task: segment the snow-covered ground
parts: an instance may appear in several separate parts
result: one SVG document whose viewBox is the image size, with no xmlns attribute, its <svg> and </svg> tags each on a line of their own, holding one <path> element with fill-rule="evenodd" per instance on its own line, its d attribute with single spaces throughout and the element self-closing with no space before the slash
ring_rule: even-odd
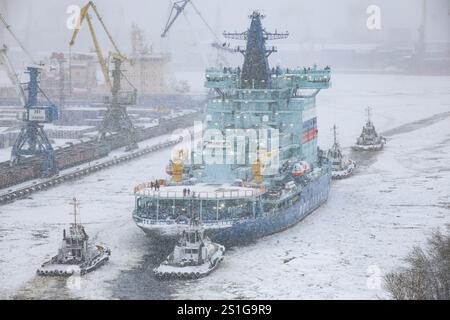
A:
<svg viewBox="0 0 450 320">
<path fill-rule="evenodd" d="M 413 245 L 424 243 L 431 230 L 450 223 L 450 116 L 444 112 L 450 112 L 450 77 L 425 77 L 374 75 L 334 75 L 332 88 L 318 94 L 319 137 L 322 147 L 330 147 L 332 137 L 330 129 L 336 121 L 341 143 L 347 151 L 359 134 L 365 119 L 365 107 L 371 106 L 377 131 L 390 133 L 386 149 L 372 156 L 366 157 L 356 156 L 362 161 L 351 178 L 334 182 L 329 201 L 301 223 L 286 231 L 259 240 L 255 244 L 229 250 L 219 268 L 206 279 L 168 284 L 173 298 L 262 298 L 274 299 L 319 298 L 387 298 L 380 286 L 380 276 L 401 264 L 403 258 Z M 152 273 L 143 262 L 149 254 L 149 239 L 132 223 L 131 212 L 134 205 L 131 193 L 134 184 L 162 176 L 171 151 L 164 150 L 34 195 L 30 198 L 0 207 L 0 298 L 26 297 L 31 298 L 115 298 L 119 278 L 137 268 L 143 273 Z M 81 201 L 81 218 L 93 240 L 107 244 L 113 250 L 110 262 L 95 272 L 78 279 L 60 280 L 36 278 L 35 270 L 47 257 L 55 253 L 62 235 L 62 228 L 71 221 L 69 202 L 74 195 Z M 136 297 L 136 293 L 144 284 L 140 278 L 136 282 L 122 291 L 121 297 Z M 146 291 L 139 292 L 140 298 L 155 297 L 150 293 L 163 289 L 150 287 L 153 283 L 146 282 Z M 412 126 L 391 130 L 410 122 L 428 118 L 437 114 L 442 114 L 432 121 L 419 122 Z"/>
</svg>

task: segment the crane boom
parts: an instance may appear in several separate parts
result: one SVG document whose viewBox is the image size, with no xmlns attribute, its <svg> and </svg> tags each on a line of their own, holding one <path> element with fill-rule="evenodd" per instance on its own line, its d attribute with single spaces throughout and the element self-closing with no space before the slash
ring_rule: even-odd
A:
<svg viewBox="0 0 450 320">
<path fill-rule="evenodd" d="M 28 57 L 32 63 L 38 65 L 34 60 L 30 53 L 29 53 L 25 47 L 21 42 L 19 39 L 11 29 L 11 27 L 7 22 L 1 13 L 0 14 L 0 20 L 4 26 L 14 39 L 23 51 Z"/>
<path fill-rule="evenodd" d="M 95 5 L 91 0 L 90 2 L 91 6 L 93 9 L 104 30 L 108 37 L 108 38 L 119 56 L 124 60 L 125 60 L 125 58 L 120 51 L 114 40 L 111 35 L 103 20 L 98 11 Z"/>
<path fill-rule="evenodd" d="M 166 37 L 167 34 L 173 24 L 178 17 L 184 10 L 186 6 L 190 1 L 191 0 L 181 0 L 173 3 L 173 5 L 167 22 L 163 32 L 161 35 L 162 38 Z"/>
<path fill-rule="evenodd" d="M 7 49 L 6 45 L 3 45 L 3 48 L 0 49 L 0 64 L 4 65 L 8 76 L 12 83 L 23 106 L 24 105 L 25 105 L 27 100 L 25 92 L 15 71 L 9 58 L 7 54 Z"/>
<path fill-rule="evenodd" d="M 189 0 L 180 0 L 174 2 L 171 9 L 170 14 L 165 27 L 161 36 L 162 38 L 166 37 L 170 29 L 178 17 L 181 13 L 185 13 L 185 8 L 189 3 L 205 25 L 211 33 L 216 40 L 211 45 L 216 49 L 218 53 L 218 57 L 225 65 L 229 65 L 229 64 L 225 56 L 221 54 L 221 51 L 232 53 L 236 52 L 236 50 L 227 48 L 227 46 L 221 42 L 219 37 L 208 23 L 199 10 L 195 5 L 193 1 Z"/>
<path fill-rule="evenodd" d="M 87 21 L 89 29 L 96 52 L 101 68 L 105 81 L 109 89 L 113 88 L 111 79 L 109 75 L 109 67 L 98 42 L 97 37 L 92 21 L 92 19 L 89 14 L 89 10 L 91 7 L 103 28 L 110 42 L 116 51 L 113 57 L 123 60 L 127 59 L 122 55 L 110 33 L 106 26 L 93 1 L 89 1 L 80 11 L 79 24 L 78 28 L 75 29 L 69 44 L 73 46 L 80 30 L 83 22 L 85 20 Z"/>
<path fill-rule="evenodd" d="M 194 4 L 191 0 L 179 0 L 181 1 L 176 1 L 174 2 L 167 22 L 161 37 L 165 38 L 167 34 L 173 24 L 181 13 L 183 13 L 188 3 L 190 3 L 192 7 L 196 13 L 217 41 L 220 41 L 218 36 L 211 27 L 201 13 Z"/>
<path fill-rule="evenodd" d="M 110 88 L 112 87 L 111 80 L 109 74 L 109 70 L 108 65 L 104 57 L 100 46 L 97 39 L 95 31 L 93 26 L 92 21 L 89 15 L 86 15 L 86 18 L 93 42 L 101 68 L 105 81 L 109 89 Z"/>
<path fill-rule="evenodd" d="M 27 101 L 26 95 L 24 89 L 21 84 L 19 79 L 9 58 L 7 52 L 8 48 L 4 43 L 3 46 L 0 50 L 0 64 L 4 65 L 8 76 L 11 81 L 22 104 L 25 105 Z M 11 27 L 0 12 L 0 20 L 6 29 L 11 35 L 19 46 L 28 57 L 33 64 L 37 64 L 36 63 L 33 58 L 19 39 L 11 29 Z"/>
</svg>

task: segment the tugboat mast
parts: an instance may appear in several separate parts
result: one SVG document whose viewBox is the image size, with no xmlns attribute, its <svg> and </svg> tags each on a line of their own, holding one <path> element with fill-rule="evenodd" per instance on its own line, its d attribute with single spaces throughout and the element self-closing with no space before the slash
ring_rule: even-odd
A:
<svg viewBox="0 0 450 320">
<path fill-rule="evenodd" d="M 335 123 L 333 127 L 334 137 L 334 143 L 336 146 L 337 142 L 337 128 Z"/>
<path fill-rule="evenodd" d="M 72 204 L 74 209 L 73 213 L 74 217 L 74 225 L 76 228 L 77 222 L 77 209 L 79 205 L 78 201 L 77 200 L 75 196 L 72 203 L 71 201 L 71 205 Z"/>
<path fill-rule="evenodd" d="M 368 121 L 368 123 L 371 123 L 371 108 L 369 107 L 367 107 Z"/>
</svg>

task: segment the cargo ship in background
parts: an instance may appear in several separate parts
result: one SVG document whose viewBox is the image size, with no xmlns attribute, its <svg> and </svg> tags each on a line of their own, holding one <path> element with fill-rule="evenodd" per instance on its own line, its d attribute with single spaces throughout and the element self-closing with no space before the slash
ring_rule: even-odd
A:
<svg viewBox="0 0 450 320">
<path fill-rule="evenodd" d="M 156 51 L 146 40 L 145 32 L 138 25 L 132 24 L 130 33 L 131 45 L 130 59 L 125 61 L 122 70 L 125 81 L 122 84 L 124 90 L 136 89 L 138 93 L 136 104 L 138 106 L 166 108 L 175 108 L 181 105 L 192 105 L 192 99 L 189 84 L 183 80 L 177 80 L 172 68 L 172 59 L 169 53 Z M 40 85 L 47 95 L 63 109 L 65 107 L 89 105 L 94 107 L 103 104 L 105 95 L 109 94 L 109 90 L 104 82 L 99 79 L 99 67 L 95 51 L 89 52 L 56 52 L 41 54 L 40 61 L 45 64 L 40 75 Z M 0 88 L 0 105 L 21 105 L 14 87 L 10 82 Z M 24 62 L 20 53 L 10 57 L 14 65 L 19 65 Z"/>
<path fill-rule="evenodd" d="M 191 145 L 191 150 L 186 152 L 180 151 L 170 162 L 166 171 L 172 178 L 142 183 L 134 187 L 135 199 L 134 222 L 151 237 L 173 238 L 188 227 L 191 219 L 197 219 L 211 240 L 227 246 L 244 244 L 293 226 L 327 201 L 331 180 L 331 166 L 324 153 L 317 146 L 317 123 L 315 99 L 320 90 L 330 88 L 331 69 L 327 66 L 321 70 L 315 66 L 296 69 L 269 68 L 268 56 L 276 51 L 275 47 L 266 47 L 266 41 L 286 38 L 288 33 L 268 33 L 262 26 L 262 15 L 255 10 L 250 16 L 251 24 L 247 31 L 240 33 L 223 33 L 226 38 L 246 41 L 246 48 L 236 48 L 244 57 L 243 68 L 211 68 L 206 70 L 206 86 L 212 93 L 208 101 L 203 124 L 205 129 L 202 142 Z"/>
</svg>

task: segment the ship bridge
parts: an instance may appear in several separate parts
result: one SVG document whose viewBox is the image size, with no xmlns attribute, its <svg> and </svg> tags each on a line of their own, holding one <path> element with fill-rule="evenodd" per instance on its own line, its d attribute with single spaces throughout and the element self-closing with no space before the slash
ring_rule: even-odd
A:
<svg viewBox="0 0 450 320">
<path fill-rule="evenodd" d="M 253 146 L 262 147 L 276 145 L 276 150 L 267 150 L 272 154 L 277 154 L 280 163 L 294 159 L 308 162 L 313 170 L 317 160 L 317 139 L 318 133 L 315 106 L 315 98 L 319 91 L 331 87 L 331 70 L 328 66 L 320 68 L 315 65 L 301 68 L 292 68 L 270 67 L 268 57 L 277 49 L 273 46 L 266 46 L 266 41 L 286 38 L 289 33 L 269 33 L 262 27 L 261 20 L 263 16 L 256 11 L 250 16 L 251 22 L 249 30 L 239 33 L 223 33 L 228 38 L 247 41 L 245 47 L 239 47 L 235 50 L 243 54 L 244 60 L 242 67 L 207 68 L 205 86 L 217 94 L 208 100 L 205 121 L 207 128 L 226 136 L 228 130 L 242 131 L 231 149 L 225 141 L 206 141 L 203 145 L 215 147 L 214 154 L 218 154 L 218 159 L 204 166 L 203 174 L 194 171 L 194 177 L 200 181 L 225 183 L 237 179 L 252 179 L 250 154 Z M 250 160 L 245 163 L 230 162 L 227 157 L 242 153 L 242 149 L 246 153 L 241 158 Z M 263 136 L 279 136 L 279 143 L 273 143 L 259 139 Z M 266 175 L 265 181 L 276 179 L 276 174 Z M 239 149 L 237 140 L 245 142 L 245 146 Z"/>
<path fill-rule="evenodd" d="M 267 88 L 242 88 L 241 77 L 241 68 L 210 68 L 206 69 L 206 78 L 205 87 L 212 89 L 221 90 L 227 89 L 239 92 L 263 92 L 276 91 L 284 89 L 326 89 L 330 87 L 331 74 L 331 70 L 328 66 L 320 69 L 313 65 L 312 67 L 291 69 L 274 68 L 270 70 L 270 83 Z"/>
</svg>

